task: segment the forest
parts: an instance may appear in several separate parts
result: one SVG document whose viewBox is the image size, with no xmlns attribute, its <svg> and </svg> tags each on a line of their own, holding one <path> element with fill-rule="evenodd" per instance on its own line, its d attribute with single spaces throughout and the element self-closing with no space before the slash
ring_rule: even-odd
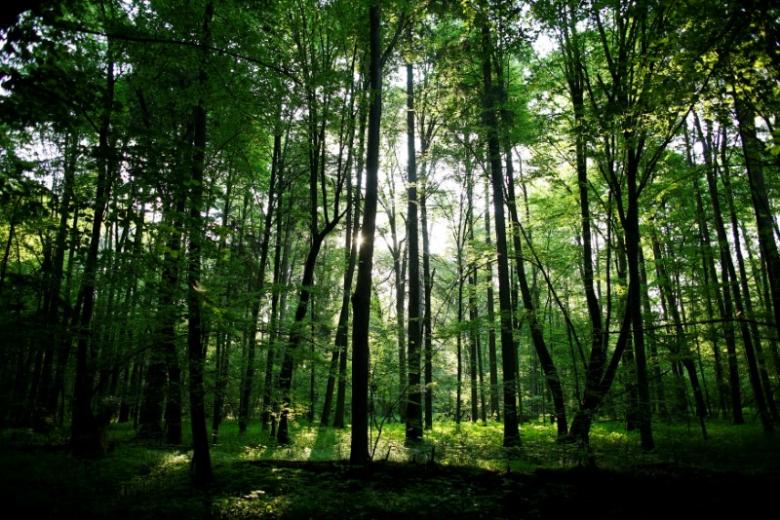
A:
<svg viewBox="0 0 780 520">
<path fill-rule="evenodd" d="M 231 518 L 393 517 L 656 518 L 660 515 L 740 517 L 772 506 L 780 475 L 780 224 L 780 5 L 769 0 L 37 0 L 3 5 L 0 29 L 0 501 L 34 517 Z"/>
</svg>

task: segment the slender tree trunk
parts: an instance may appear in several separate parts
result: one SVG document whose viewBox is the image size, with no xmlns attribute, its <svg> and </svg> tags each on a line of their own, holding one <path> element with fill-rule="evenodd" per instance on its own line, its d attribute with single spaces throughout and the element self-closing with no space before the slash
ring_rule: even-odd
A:
<svg viewBox="0 0 780 520">
<path fill-rule="evenodd" d="M 193 139 L 189 220 L 189 240 L 187 278 L 188 338 L 188 358 L 191 430 L 193 447 L 192 474 L 194 481 L 198 484 L 204 484 L 212 481 L 212 473 L 205 413 L 203 373 L 204 367 L 204 342 L 201 293 L 201 260 L 203 237 L 203 191 L 207 129 L 206 93 L 208 86 L 207 64 L 211 37 L 210 28 L 214 7 L 210 0 L 206 5 L 202 29 L 200 48 L 201 52 L 198 81 L 201 93 L 193 112 Z"/>
<path fill-rule="evenodd" d="M 321 426 L 328 426 L 336 382 L 338 381 L 338 391 L 336 391 L 337 409 L 337 420 L 339 416 L 343 427 L 344 390 L 342 382 L 346 368 L 346 353 L 348 345 L 349 307 L 349 302 L 357 259 L 357 249 L 356 245 L 359 214 L 356 208 L 359 204 L 360 188 L 362 184 L 362 159 L 359 159 L 357 191 L 353 190 L 352 179 L 352 150 L 355 132 L 354 123 L 354 110 L 355 94 L 353 81 L 351 88 L 349 112 L 350 121 L 348 130 L 349 134 L 348 142 L 349 152 L 344 170 L 347 184 L 347 203 L 345 219 L 346 223 L 345 238 L 345 268 L 342 286 L 342 297 L 333 350 L 320 422 Z M 362 133 L 364 129 L 364 120 L 361 115 L 360 136 L 362 149 Z M 344 360 L 344 369 L 340 369 L 342 356 Z"/>
<path fill-rule="evenodd" d="M 569 432 L 569 437 L 587 446 L 589 442 L 589 432 L 595 413 L 602 404 L 615 378 L 619 364 L 627 347 L 630 335 L 632 317 L 629 312 L 624 312 L 618 335 L 612 355 L 608 363 L 600 365 L 597 357 L 594 361 L 592 355 L 588 365 L 588 373 L 586 377 L 586 386 L 578 409 Z M 606 271 L 607 294 L 606 299 L 607 304 L 606 315 L 604 322 L 604 331 L 608 330 L 611 317 L 611 267 L 612 247 L 607 245 Z M 611 242 L 612 229 L 613 225 L 611 216 L 613 195 L 611 195 L 608 210 L 607 244 Z M 615 198 L 620 197 L 620 193 L 615 193 Z"/>
<path fill-rule="evenodd" d="M 477 293 L 477 270 L 474 255 L 470 255 L 469 261 L 467 265 L 469 328 L 468 332 L 469 346 L 470 404 L 471 411 L 470 416 L 471 422 L 476 422 L 479 416 L 478 385 L 478 369 L 479 335 L 479 318 L 476 299 Z M 467 203 L 465 236 L 470 251 L 474 246 L 474 202 L 473 198 L 474 184 L 474 173 L 469 160 L 467 160 L 466 180 Z"/>
<path fill-rule="evenodd" d="M 759 246 L 762 258 L 766 264 L 774 314 L 775 325 L 780 335 L 780 255 L 774 237 L 773 226 L 776 225 L 769 201 L 761 155 L 762 145 L 756 134 L 755 123 L 755 115 L 748 103 L 744 101 L 740 95 L 732 93 L 734 100 L 736 113 L 750 189 L 757 225 Z"/>
<path fill-rule="evenodd" d="M 357 156 L 357 186 L 355 194 L 353 223 L 354 233 L 352 242 L 353 246 L 351 253 L 352 269 L 354 273 L 358 253 L 357 241 L 360 231 L 360 209 L 361 191 L 364 172 L 366 129 L 366 124 L 369 110 L 365 108 L 366 93 L 370 95 L 368 83 L 364 81 L 363 96 L 360 111 L 358 155 Z M 347 348 L 346 343 L 339 356 L 339 375 L 338 380 L 336 406 L 334 414 L 334 427 L 343 428 L 345 423 L 344 419 L 345 409 L 347 374 Z"/>
<path fill-rule="evenodd" d="M 650 357 L 649 361 L 654 383 L 656 408 L 659 414 L 663 417 L 668 417 L 669 413 L 667 408 L 665 386 L 663 381 L 657 347 L 657 340 L 655 330 L 649 327 L 647 333 L 650 352 Z M 648 286 L 644 254 L 640 248 L 639 252 L 641 285 L 642 285 L 642 303 L 644 315 L 644 321 L 649 325 L 653 323 L 653 316 L 648 291 Z"/>
<path fill-rule="evenodd" d="M 579 49 L 574 42 L 572 58 L 576 61 L 570 65 L 567 75 L 575 118 L 574 123 L 576 165 L 580 206 L 580 230 L 582 241 L 582 278 L 591 330 L 591 350 L 586 377 L 587 381 L 586 386 L 593 387 L 601 376 L 606 360 L 607 336 L 603 330 L 601 310 L 599 299 L 594 289 L 594 277 L 590 206 L 587 167 L 587 147 L 585 131 L 585 117 L 582 70 L 579 58 Z"/>
<path fill-rule="evenodd" d="M 461 421 L 462 413 L 463 358 L 462 347 L 462 333 L 460 329 L 464 317 L 463 308 L 463 288 L 464 284 L 463 245 L 459 236 L 458 252 L 457 255 L 457 277 L 458 281 L 457 300 L 457 313 L 456 317 L 458 326 L 456 340 L 456 397 L 455 420 L 458 427 Z"/>
<path fill-rule="evenodd" d="M 369 111 L 366 167 L 366 189 L 361 234 L 363 239 L 358 258 L 358 272 L 355 292 L 352 297 L 353 315 L 352 337 L 353 341 L 352 385 L 352 433 L 350 453 L 350 464 L 361 465 L 369 462 L 368 439 L 368 418 L 369 356 L 368 329 L 370 313 L 374 241 L 378 193 L 377 184 L 379 161 L 380 125 L 382 106 L 382 67 L 380 53 L 380 12 L 379 3 L 375 0 L 369 6 L 370 61 L 369 66 Z"/>
<path fill-rule="evenodd" d="M 407 356 L 407 340 L 405 322 L 405 303 L 406 285 L 405 281 L 407 268 L 407 249 L 400 245 L 397 234 L 396 211 L 393 210 L 390 223 L 393 243 L 393 262 L 396 296 L 395 306 L 396 316 L 396 334 L 398 353 L 398 389 L 401 419 L 405 422 L 407 407 L 407 387 L 408 383 Z"/>
<path fill-rule="evenodd" d="M 714 218 L 720 257 L 724 310 L 722 315 L 727 327 L 733 327 L 734 314 L 733 305 L 739 298 L 739 289 L 731 256 L 720 204 L 714 169 L 713 152 L 705 136 L 697 117 L 694 117 L 696 126 L 703 149 L 705 161 L 705 170 Z M 742 413 L 741 394 L 736 349 L 736 345 L 729 342 L 727 334 L 727 359 L 729 367 L 729 383 L 731 391 L 731 402 L 733 414 L 733 422 L 741 425 L 744 421 Z M 744 342 L 752 345 L 750 335 L 745 326 L 741 327 Z M 736 306 L 739 314 L 741 304 Z"/>
<path fill-rule="evenodd" d="M 726 153 L 726 140 L 724 134 L 721 149 L 721 179 L 723 183 L 731 222 L 733 245 L 737 260 L 737 264 L 739 272 L 740 286 L 744 300 L 744 304 L 746 312 L 746 317 L 750 322 L 749 326 L 755 348 L 757 368 L 765 395 L 768 410 L 775 422 L 780 418 L 774 398 L 768 373 L 765 366 L 765 360 L 760 335 L 752 302 L 745 263 L 743 256 L 741 242 L 739 234 L 739 222 L 736 214 L 731 183 L 731 174 Z"/>
<path fill-rule="evenodd" d="M 56 353 L 52 389 L 48 399 L 53 410 L 57 409 L 57 404 L 61 397 L 63 406 L 65 399 L 65 375 L 73 341 L 72 332 L 76 327 L 75 320 L 80 312 L 80 298 L 78 298 L 75 306 L 71 307 L 72 272 L 74 267 L 74 259 L 78 245 L 77 235 L 79 210 L 77 202 L 73 209 L 73 219 L 70 230 L 68 259 L 67 263 L 68 269 L 65 277 L 66 283 L 63 299 L 65 303 L 61 320 L 62 326 L 62 334 L 58 342 Z M 57 414 L 59 425 L 64 418 L 63 414 Z"/>
<path fill-rule="evenodd" d="M 625 420 L 627 431 L 634 431 L 639 427 L 638 412 L 638 394 L 636 364 L 632 338 L 629 334 L 621 360 L 623 368 L 623 384 L 625 388 L 626 405 Z M 614 250 L 615 275 L 621 288 L 627 286 L 627 265 L 625 239 L 624 234 L 620 229 L 616 229 L 614 235 L 614 242 L 607 246 Z M 626 313 L 627 305 L 627 295 L 618 298 L 618 315 Z"/>
<path fill-rule="evenodd" d="M 508 198 L 507 202 L 513 226 L 512 231 L 515 253 L 517 257 L 515 261 L 516 274 L 522 297 L 523 305 L 532 340 L 544 374 L 547 385 L 553 398 L 558 436 L 561 440 L 567 435 L 568 431 L 563 392 L 560 377 L 544 338 L 542 326 L 537 317 L 537 307 L 527 279 L 524 262 L 522 243 L 520 236 L 522 232 L 515 199 L 513 167 L 511 157 L 511 148 L 508 143 L 504 146 L 507 157 L 507 179 L 508 187 L 507 192 Z"/>
<path fill-rule="evenodd" d="M 432 322 L 432 303 L 433 275 L 430 264 L 430 253 L 427 210 L 427 198 L 429 194 L 428 179 L 426 175 L 424 190 L 420 198 L 421 223 L 423 248 L 423 269 L 424 303 L 423 332 L 424 356 L 424 428 L 431 431 L 433 422 L 433 383 L 432 379 L 433 371 Z M 423 149 L 423 155 L 427 151 Z"/>
<path fill-rule="evenodd" d="M 517 411 L 517 353 L 514 342 L 512 324 L 512 312 L 504 208 L 504 188 L 499 141 L 499 125 L 496 112 L 496 97 L 493 85 L 491 58 L 492 54 L 491 36 L 486 11 L 481 16 L 481 50 L 483 91 L 483 123 L 487 134 L 488 154 L 490 166 L 496 227 L 496 247 L 498 271 L 502 353 L 504 401 L 504 446 L 509 447 L 516 446 L 519 442 L 519 433 Z M 485 2 L 480 6 L 485 11 Z"/>
<path fill-rule="evenodd" d="M 89 359 L 90 341 L 92 337 L 92 322 L 98 253 L 102 226 L 109 195 L 115 160 L 110 142 L 110 129 L 115 87 L 114 65 L 111 42 L 109 41 L 103 112 L 100 125 L 98 155 L 98 172 L 94 211 L 89 248 L 87 253 L 80 292 L 81 312 L 78 322 L 78 337 L 76 357 L 76 377 L 74 389 L 71 444 L 75 453 L 81 455 L 91 455 L 102 454 L 105 449 L 101 431 L 92 409 L 93 385 L 94 374 Z"/>
<path fill-rule="evenodd" d="M 305 261 L 293 324 L 285 351 L 279 376 L 279 388 L 282 400 L 282 405 L 277 434 L 277 441 L 281 444 L 289 444 L 288 424 L 292 397 L 291 392 L 293 372 L 296 362 L 295 357 L 304 338 L 304 322 L 312 295 L 316 263 L 320 251 L 325 239 L 338 223 L 341 217 L 338 206 L 339 194 L 335 196 L 333 217 L 328 220 L 325 175 L 326 142 L 327 100 L 320 125 L 317 121 L 317 115 L 314 109 L 313 94 L 309 94 L 309 215 L 309 250 Z M 319 224 L 319 214 L 318 191 L 320 187 L 323 193 L 322 200 L 325 218 L 321 230 Z M 335 190 L 341 190 L 340 184 Z"/>
<path fill-rule="evenodd" d="M 493 281 L 493 262 L 489 260 L 486 267 L 486 279 L 487 287 L 486 291 L 487 307 L 488 333 L 488 352 L 490 379 L 490 410 L 491 416 L 497 420 L 501 420 L 499 393 L 496 344 L 494 300 Z M 490 196 L 488 180 L 486 178 L 485 183 L 485 221 L 486 243 L 488 250 L 492 249 L 492 242 L 490 220 Z"/>
<path fill-rule="evenodd" d="M 471 422 L 476 422 L 479 417 L 478 385 L 480 340 L 478 333 L 479 319 L 476 301 L 476 279 L 475 275 L 472 271 L 468 276 L 468 281 L 469 331 L 469 358 L 470 394 Z"/>
<path fill-rule="evenodd" d="M 483 343 L 479 341 L 479 336 L 478 334 L 477 349 L 476 353 L 477 357 L 478 383 L 479 387 L 480 417 L 484 425 L 487 421 L 487 414 L 485 390 L 484 377 L 483 354 Z M 476 278 L 476 272 L 472 275 Z"/>
<path fill-rule="evenodd" d="M 406 417 L 406 441 L 412 443 L 421 440 L 423 433 L 422 398 L 420 371 L 421 359 L 421 321 L 420 317 L 421 299 L 419 263 L 418 215 L 417 176 L 415 136 L 414 87 L 413 65 L 407 62 L 406 66 L 407 82 L 407 151 L 408 157 L 407 220 L 408 228 L 407 232 L 409 277 L 408 338 L 408 395 Z"/>
<path fill-rule="evenodd" d="M 286 288 L 289 277 L 289 273 L 291 241 L 291 235 L 293 228 L 291 216 L 292 197 L 288 196 L 285 214 L 287 215 L 283 231 L 281 211 L 277 213 L 276 233 L 274 255 L 274 268 L 271 310 L 271 320 L 265 367 L 261 417 L 261 430 L 266 432 L 270 423 L 275 434 L 276 419 L 273 414 L 275 406 L 273 373 L 276 352 L 281 335 L 280 328 L 284 322 L 286 307 Z M 279 193 L 279 207 L 281 208 L 282 193 Z"/>
<path fill-rule="evenodd" d="M 672 289 L 669 275 L 665 264 L 665 260 L 658 237 L 653 233 L 652 244 L 654 254 L 659 285 L 663 287 L 663 294 L 666 298 L 675 328 L 675 340 L 669 344 L 673 346 L 672 355 L 682 363 L 686 370 L 693 390 L 697 417 L 698 417 L 703 438 L 707 439 L 707 433 L 705 420 L 707 413 L 703 393 L 695 367 L 691 352 L 688 346 L 679 312 L 677 299 Z"/>
<path fill-rule="evenodd" d="M 65 141 L 64 150 L 65 157 L 62 190 L 59 209 L 60 218 L 54 245 L 55 250 L 52 265 L 52 273 L 50 283 L 50 303 L 46 313 L 48 325 L 55 327 L 54 337 L 50 339 L 43 370 L 43 379 L 46 383 L 40 387 L 42 391 L 38 399 L 42 413 L 52 418 L 56 414 L 57 394 L 55 390 L 56 379 L 53 375 L 55 363 L 55 357 L 60 356 L 55 347 L 62 346 L 63 336 L 67 334 L 67 321 L 59 321 L 59 309 L 62 301 L 61 294 L 68 228 L 68 218 L 73 197 L 73 189 L 78 151 L 77 143 L 78 137 L 74 134 L 68 134 Z M 70 302 L 65 302 L 64 307 L 70 306 Z"/>
<path fill-rule="evenodd" d="M 324 234 L 318 233 L 311 237 L 312 241 L 305 261 L 294 321 L 287 346 L 283 358 L 278 385 L 282 400 L 282 406 L 277 433 L 277 441 L 283 445 L 289 443 L 288 425 L 291 402 L 291 392 L 293 372 L 295 361 L 294 357 L 303 340 L 304 334 L 303 326 L 312 293 L 316 260 L 322 245 Z"/>
<path fill-rule="evenodd" d="M 314 410 L 316 402 L 316 377 L 315 338 L 318 318 L 316 313 L 315 300 L 313 296 L 310 300 L 310 343 L 309 360 L 311 371 L 310 369 L 309 388 L 309 404 L 308 421 L 311 426 L 314 422 Z"/>
<path fill-rule="evenodd" d="M 719 315 L 725 318 L 723 297 L 721 295 L 716 273 L 709 229 L 705 213 L 703 200 L 698 178 L 693 181 L 693 187 L 696 203 L 696 214 L 702 258 L 702 271 L 705 288 L 705 308 L 708 321 L 708 337 L 711 344 L 715 363 L 715 373 L 721 413 L 725 414 L 728 407 L 729 397 L 727 385 L 724 378 L 720 346 L 715 321 L 715 314 L 712 301 L 712 295 L 715 295 Z M 724 336 L 727 346 L 727 352 L 736 351 L 733 323 L 726 321 L 723 325 Z M 685 132 L 686 148 L 689 165 L 693 167 L 694 163 L 692 158 L 689 134 L 686 127 Z"/>
<path fill-rule="evenodd" d="M 232 335 L 226 331 L 222 330 L 216 334 L 215 343 L 214 392 L 212 404 L 211 429 L 211 441 L 215 446 L 218 442 L 219 428 L 223 420 L 228 381 L 229 360 L 232 340 Z"/>
<path fill-rule="evenodd" d="M 277 195 L 277 178 L 279 177 L 282 163 L 282 138 L 281 131 L 277 130 L 274 137 L 271 173 L 266 211 L 264 216 L 263 233 L 260 245 L 259 258 L 256 275 L 254 279 L 253 288 L 255 295 L 251 311 L 249 331 L 246 344 L 247 352 L 247 362 L 244 368 L 240 387 L 239 410 L 239 433 L 245 433 L 250 419 L 250 406 L 255 373 L 255 363 L 256 341 L 260 303 L 263 298 L 263 292 L 265 284 L 265 276 L 271 232 L 276 205 Z"/>
<path fill-rule="evenodd" d="M 626 247 L 626 257 L 629 273 L 629 283 L 626 312 L 631 316 L 631 322 L 633 333 L 633 345 L 636 363 L 636 374 L 638 399 L 637 408 L 641 443 L 643 450 L 652 450 L 655 446 L 652 433 L 649 387 L 647 375 L 647 364 L 644 343 L 644 332 L 640 295 L 639 256 L 638 251 L 640 247 L 638 204 L 639 204 L 638 194 L 637 177 L 639 165 L 639 158 L 632 148 L 629 148 L 626 173 L 628 197 L 628 208 L 624 224 Z"/>
</svg>

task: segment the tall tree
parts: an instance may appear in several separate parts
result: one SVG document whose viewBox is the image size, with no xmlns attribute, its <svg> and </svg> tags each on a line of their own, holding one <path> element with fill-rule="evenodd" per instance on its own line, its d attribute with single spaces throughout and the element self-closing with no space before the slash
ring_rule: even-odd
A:
<svg viewBox="0 0 780 520">
<path fill-rule="evenodd" d="M 497 94 L 493 82 L 492 50 L 491 37 L 486 3 L 482 2 L 479 9 L 481 40 L 480 48 L 482 68 L 483 106 L 483 124 L 486 132 L 495 219 L 496 237 L 496 248 L 498 272 L 503 382 L 504 426 L 504 446 L 510 447 L 519 444 L 519 435 L 517 411 L 517 353 L 514 347 L 507 242 L 504 208 L 505 202 L 499 138 L 500 134 L 497 113 Z"/>
<path fill-rule="evenodd" d="M 369 64 L 368 68 L 369 88 L 368 135 L 366 149 L 366 186 L 361 233 L 362 241 L 358 258 L 358 272 L 355 291 L 352 297 L 353 317 L 352 337 L 353 347 L 352 378 L 352 433 L 350 449 L 350 463 L 357 465 L 369 463 L 368 414 L 369 359 L 368 327 L 369 323 L 376 214 L 378 194 L 377 187 L 378 183 L 380 124 L 382 112 L 382 67 L 380 51 L 381 34 L 380 7 L 378 0 L 372 0 L 369 6 Z"/>
<path fill-rule="evenodd" d="M 191 186 L 189 194 L 188 234 L 189 238 L 187 275 L 188 343 L 188 354 L 190 410 L 193 449 L 192 470 L 193 479 L 198 484 L 204 484 L 213 480 L 209 451 L 204 398 L 205 389 L 203 381 L 204 359 L 202 304 L 203 292 L 201 285 L 201 260 L 203 237 L 203 190 L 207 137 L 207 105 L 209 49 L 211 44 L 211 24 L 214 13 L 214 4 L 209 0 L 205 7 L 200 36 L 198 74 L 199 93 L 193 112 L 193 139 L 191 169 Z"/>
<path fill-rule="evenodd" d="M 90 343 L 94 335 L 92 318 L 94 306 L 98 253 L 101 236 L 101 232 L 113 176 L 116 168 L 116 156 L 112 145 L 111 126 L 116 81 L 115 72 L 115 64 L 111 40 L 109 38 L 106 53 L 106 66 L 105 87 L 103 93 L 103 106 L 100 120 L 97 155 L 97 177 L 94 212 L 92 222 L 89 247 L 87 253 L 79 296 L 81 303 L 80 315 L 78 319 L 78 332 L 71 441 L 74 452 L 81 455 L 93 455 L 102 453 L 106 448 L 101 429 L 93 413 L 92 406 L 94 375 L 89 358 Z"/>
<path fill-rule="evenodd" d="M 415 132 L 414 89 L 414 68 L 412 63 L 406 62 L 407 124 L 407 158 L 408 162 L 407 187 L 407 230 L 409 264 L 408 350 L 408 381 L 409 387 L 406 414 L 406 442 L 418 442 L 422 437 L 423 422 L 422 417 L 422 394 L 420 372 L 421 350 L 420 346 L 421 332 L 420 306 L 421 300 L 419 261 L 418 218 L 417 174 Z"/>
</svg>

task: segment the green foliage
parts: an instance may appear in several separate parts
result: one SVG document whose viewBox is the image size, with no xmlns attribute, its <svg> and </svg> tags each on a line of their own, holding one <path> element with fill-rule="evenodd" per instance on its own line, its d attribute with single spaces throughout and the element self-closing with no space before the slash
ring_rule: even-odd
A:
<svg viewBox="0 0 780 520">
<path fill-rule="evenodd" d="M 463 464 L 496 470 L 507 479 L 514 475 L 533 487 L 542 469 L 569 468 L 588 461 L 575 447 L 555 444 L 553 427 L 538 424 L 523 426 L 523 446 L 509 455 L 501 447 L 500 426 L 438 423 L 426 445 L 410 451 L 403 448 L 403 428 L 396 423 L 387 427 L 377 452 L 381 460 L 392 446 L 390 460 L 416 459 L 410 466 L 379 466 L 371 475 L 354 475 L 344 467 L 331 463 L 347 456 L 348 433 L 328 429 L 304 428 L 296 430 L 292 447 L 279 448 L 256 440 L 262 437 L 254 424 L 244 436 L 239 436 L 234 422 L 227 422 L 213 451 L 218 480 L 205 492 L 191 489 L 188 476 L 189 454 L 185 451 L 133 442 L 131 429 L 123 426 L 112 428 L 113 450 L 103 461 L 77 461 L 51 445 L 57 437 L 44 438 L 20 431 L 3 432 L 0 462 L 0 481 L 4 496 L 13 496 L 18 507 L 40 514 L 158 518 L 162 516 L 189 516 L 242 517 L 260 514 L 267 516 L 339 515 L 347 511 L 360 517 L 387 513 L 478 514 L 499 505 L 489 487 L 482 491 L 482 480 L 496 478 L 495 474 L 455 468 Z M 775 445 L 754 428 L 737 428 L 724 424 L 712 424 L 710 441 L 696 440 L 689 427 L 661 425 L 658 431 L 658 452 L 641 454 L 632 438 L 617 425 L 608 423 L 595 426 L 592 438 L 593 455 L 599 467 L 624 472 L 674 474 L 741 471 L 758 475 L 773 471 L 780 459 Z M 429 455 L 434 454 L 436 466 L 430 466 Z"/>
</svg>

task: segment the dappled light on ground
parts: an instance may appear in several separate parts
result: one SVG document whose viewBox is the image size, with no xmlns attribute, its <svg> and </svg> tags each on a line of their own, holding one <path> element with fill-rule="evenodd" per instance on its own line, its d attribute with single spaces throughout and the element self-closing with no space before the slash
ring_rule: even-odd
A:
<svg viewBox="0 0 780 520">
<path fill-rule="evenodd" d="M 630 486 L 644 486 L 648 493 L 675 493 L 674 486 L 710 486 L 716 490 L 729 485 L 757 495 L 764 486 L 777 485 L 780 451 L 773 439 L 765 437 L 756 425 L 739 427 L 713 423 L 709 441 L 703 441 L 682 426 L 658 425 L 658 448 L 650 454 L 639 450 L 635 433 L 626 433 L 618 423 L 604 423 L 595 425 L 589 455 L 576 445 L 556 443 L 554 427 L 539 423 L 522 425 L 522 446 L 509 451 L 501 447 L 501 424 L 438 424 L 422 443 L 411 448 L 404 446 L 403 424 L 386 425 L 379 439 L 374 438 L 375 464 L 369 468 L 350 468 L 346 463 L 350 431 L 293 425 L 291 445 L 279 447 L 253 427 L 243 437 L 232 422 L 227 422 L 212 450 L 217 481 L 203 491 L 190 486 L 190 451 L 164 445 L 137 442 L 128 428 L 116 427 L 110 431 L 114 448 L 104 460 L 80 461 L 50 443 L 51 439 L 20 431 L 3 431 L 0 464 L 0 489 L 22 507 L 43 517 L 60 516 L 156 518 L 178 516 L 230 518 L 325 516 L 375 517 L 389 512 L 427 516 L 505 515 L 509 506 L 520 511 L 567 511 L 576 500 L 586 500 L 588 486 L 612 485 L 626 487 L 624 502 L 640 491 Z M 585 466 L 594 460 L 598 469 Z"/>
</svg>

